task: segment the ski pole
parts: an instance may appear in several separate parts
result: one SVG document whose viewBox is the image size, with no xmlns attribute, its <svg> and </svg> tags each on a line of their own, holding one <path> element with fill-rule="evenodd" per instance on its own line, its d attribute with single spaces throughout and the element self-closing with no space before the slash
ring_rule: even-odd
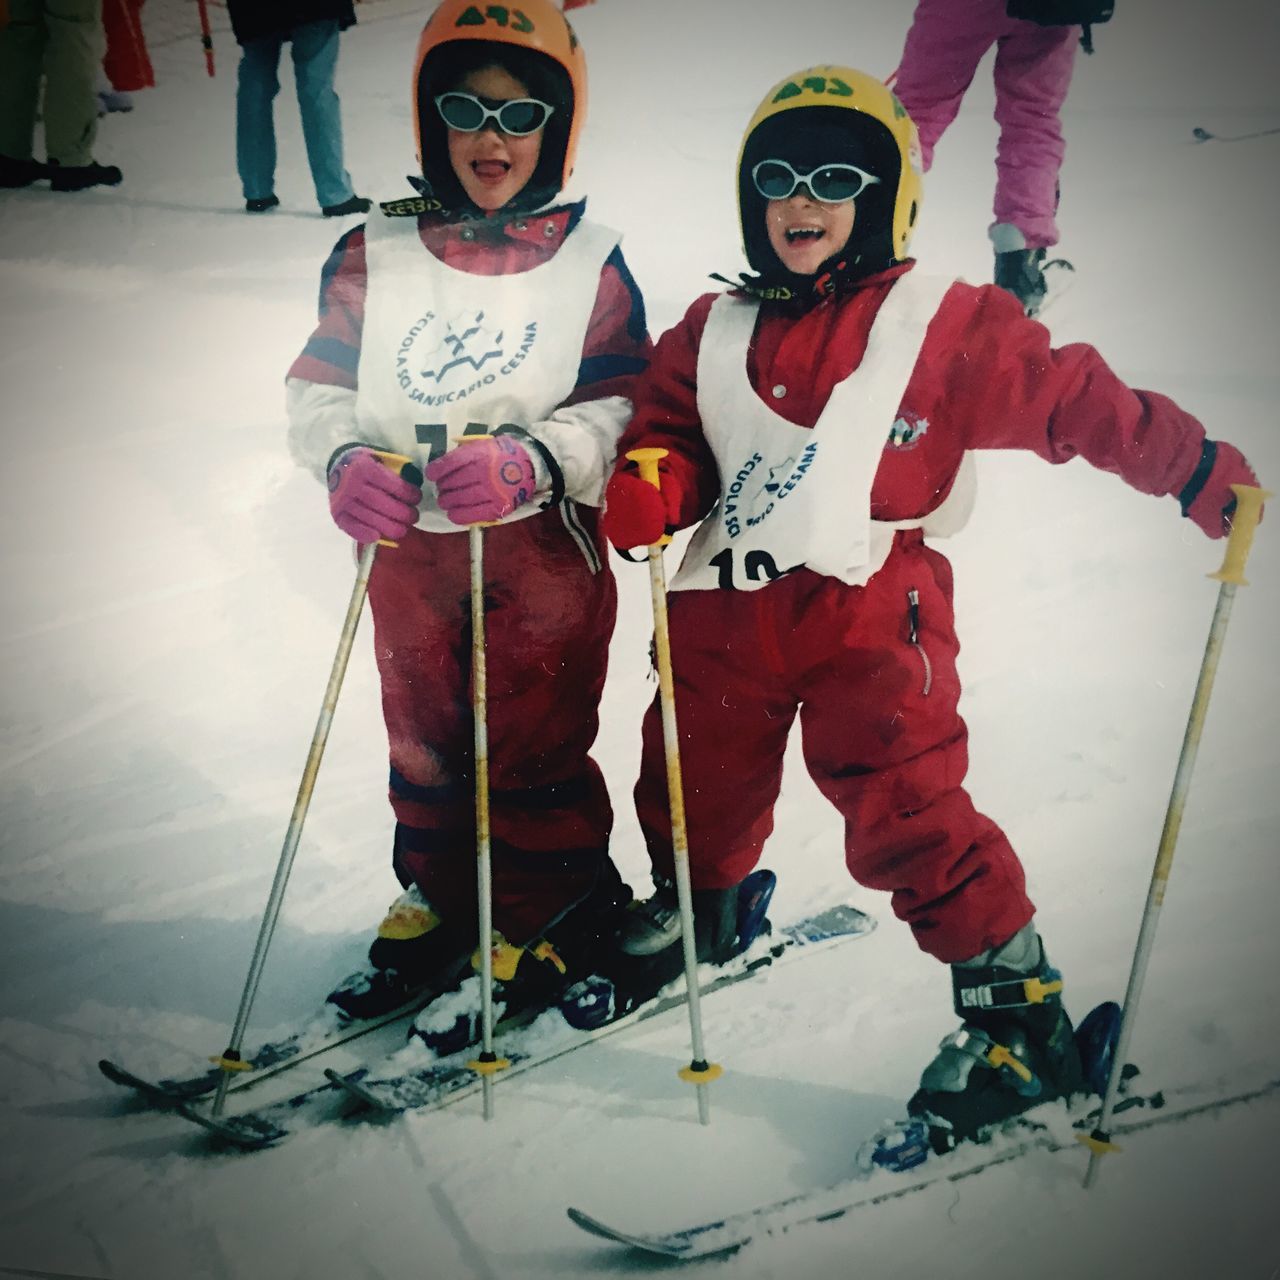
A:
<svg viewBox="0 0 1280 1280">
<path fill-rule="evenodd" d="M 198 0 L 198 9 L 201 26 L 201 41 L 204 52 L 207 74 L 212 79 L 215 75 L 214 56 L 210 23 L 207 6 L 207 0 Z"/>
<path fill-rule="evenodd" d="M 493 1118 L 493 1077 L 510 1065 L 507 1059 L 498 1057 L 493 1048 L 494 1029 L 492 952 L 493 948 L 491 839 L 487 723 L 487 665 L 484 608 L 483 530 L 482 523 L 469 526 L 470 588 L 472 643 L 472 692 L 474 735 L 475 798 L 479 924 L 479 950 L 481 961 L 481 1053 L 467 1065 L 482 1076 L 483 1119 Z M 460 444 L 484 441 L 492 437 L 480 434 L 461 437 Z"/>
<path fill-rule="evenodd" d="M 1188 720 L 1151 879 L 1128 982 L 1119 1031 L 1102 1109 L 1094 1131 L 1076 1136 L 1091 1152 L 1083 1186 L 1092 1187 L 1101 1157 L 1119 1149 L 1110 1139 L 1109 1128 L 1119 1091 L 1142 988 L 1169 877 L 1191 777 L 1237 586 L 1249 585 L 1243 573 L 1265 499 L 1272 494 L 1258 487 L 1232 484 L 1237 504 L 1222 567 L 1210 576 L 1221 584 Z"/>
<path fill-rule="evenodd" d="M 1235 142 L 1251 140 L 1280 133 L 1280 127 L 1265 128 L 1260 130 L 1232 135 L 1218 134 L 1200 127 L 1195 127 L 1192 131 L 1193 138 L 1198 142 L 1214 141 L 1227 142 Z"/>
<path fill-rule="evenodd" d="M 693 1057 L 689 1065 L 678 1072 L 680 1078 L 696 1086 L 700 1124 L 709 1124 L 709 1083 L 722 1076 L 722 1066 L 707 1061 L 703 1040 L 687 832 L 684 805 L 667 611 L 667 597 L 662 548 L 672 540 L 666 533 L 648 548 L 652 602 L 671 823 L 674 867 L 681 921 L 682 939 Z M 659 460 L 669 452 L 664 448 L 638 448 L 627 453 L 627 459 L 636 462 L 643 480 L 660 489 Z"/>
<path fill-rule="evenodd" d="M 228 1046 L 220 1056 L 210 1059 L 223 1070 L 211 1107 L 213 1116 L 222 1114 L 231 1073 L 253 1069 L 241 1056 L 242 1039 L 256 995 L 313 791 L 348 662 L 378 547 L 382 545 L 395 547 L 394 541 L 367 544 L 361 551 L 357 573 L 315 729 L 245 983 Z M 412 461 L 407 457 L 377 450 L 383 463 L 396 471 Z"/>
</svg>

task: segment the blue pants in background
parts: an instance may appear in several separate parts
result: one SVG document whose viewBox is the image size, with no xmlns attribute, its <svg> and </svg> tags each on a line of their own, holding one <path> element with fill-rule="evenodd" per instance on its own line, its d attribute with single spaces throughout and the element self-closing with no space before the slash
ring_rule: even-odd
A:
<svg viewBox="0 0 1280 1280">
<path fill-rule="evenodd" d="M 341 204 L 354 195 L 351 179 L 344 166 L 340 103 L 333 82 L 340 41 L 338 22 L 331 20 L 301 24 L 285 36 L 262 37 L 244 44 L 238 74 L 236 136 L 237 166 L 246 201 L 273 196 L 277 155 L 273 111 L 274 100 L 280 88 L 278 69 L 283 44 L 290 42 L 298 104 L 309 163 L 319 205 L 323 207 Z"/>
</svg>

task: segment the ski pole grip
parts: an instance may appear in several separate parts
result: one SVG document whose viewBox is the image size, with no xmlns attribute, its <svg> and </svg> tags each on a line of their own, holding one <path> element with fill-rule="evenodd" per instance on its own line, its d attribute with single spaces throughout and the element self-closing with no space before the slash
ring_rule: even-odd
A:
<svg viewBox="0 0 1280 1280">
<path fill-rule="evenodd" d="M 1232 484 L 1231 488 L 1236 497 L 1236 508 L 1222 566 L 1217 572 L 1208 576 L 1220 582 L 1243 586 L 1249 585 L 1244 575 L 1244 568 L 1262 512 L 1263 503 L 1274 494 L 1257 486 Z"/>
<path fill-rule="evenodd" d="M 465 434 L 454 438 L 453 445 L 458 446 L 470 443 L 478 443 L 493 439 L 495 434 L 487 432 Z M 498 521 L 480 521 L 466 527 L 476 527 L 480 528 L 493 527 L 502 523 L 499 519 Z"/>
<path fill-rule="evenodd" d="M 644 447 L 628 451 L 625 456 L 628 460 L 636 463 L 642 480 L 650 484 L 656 489 L 661 490 L 659 461 L 668 455 L 669 450 L 659 447 Z M 670 544 L 671 538 L 669 534 L 664 533 L 660 539 L 652 545 L 663 546 Z"/>
<path fill-rule="evenodd" d="M 404 467 L 412 464 L 412 459 L 407 456 L 388 451 L 376 450 L 372 451 L 383 465 L 397 474 L 401 474 Z M 398 543 L 394 541 L 379 538 L 378 546 L 397 547 Z"/>
</svg>

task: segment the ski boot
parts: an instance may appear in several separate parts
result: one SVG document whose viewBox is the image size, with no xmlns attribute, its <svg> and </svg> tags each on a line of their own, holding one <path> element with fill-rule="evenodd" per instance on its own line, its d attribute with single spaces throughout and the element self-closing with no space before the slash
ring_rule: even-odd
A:
<svg viewBox="0 0 1280 1280">
<path fill-rule="evenodd" d="M 677 889 L 673 881 L 655 876 L 655 894 L 647 900 L 635 902 L 624 912 L 610 951 L 602 955 L 596 974 L 568 989 L 560 1006 L 567 1021 L 577 1029 L 590 1030 L 619 1018 L 650 999 L 685 970 Z M 771 929 L 765 914 L 777 880 L 773 872 L 760 869 L 732 888 L 693 891 L 693 905 L 696 953 L 700 962 L 720 965 L 747 948 L 753 940 Z"/>
<path fill-rule="evenodd" d="M 1044 301 L 1047 291 L 1043 268 L 1046 252 L 1045 248 L 1013 250 L 995 255 L 994 283 L 1016 297 L 1022 305 L 1026 315 L 1033 318 L 1037 315 Z"/>
<path fill-rule="evenodd" d="M 530 1022 L 546 1009 L 555 1006 L 567 988 L 595 970 L 601 954 L 618 929 L 619 918 L 631 900 L 631 890 L 622 882 L 612 862 L 607 862 L 595 889 L 545 930 L 543 934 L 523 945 L 512 944 L 495 930 L 491 951 L 494 1021 L 507 1029 Z M 409 1041 L 419 1040 L 440 1056 L 459 1051 L 481 1039 L 481 1014 L 477 989 L 433 1002 L 417 1016 L 409 1030 Z M 482 961 L 478 948 L 471 956 L 468 974 L 480 974 Z"/>
<path fill-rule="evenodd" d="M 990 228 L 989 234 L 994 250 L 994 283 L 1017 298 L 1028 317 L 1036 317 L 1045 303 L 1048 287 L 1045 277 L 1045 269 L 1052 266 L 1075 270 L 1064 258 L 1046 262 L 1046 248 L 1028 248 L 1024 234 L 1011 223 L 998 223 Z"/>
<path fill-rule="evenodd" d="M 457 985 L 475 945 L 475 927 L 449 928 L 434 911 L 416 886 L 410 886 L 388 909 L 368 953 L 373 972 L 353 975 L 326 997 L 346 1018 L 362 1020 L 385 1015 L 411 1002 L 417 993 L 446 991 Z"/>
<path fill-rule="evenodd" d="M 1087 1081 L 1071 1023 L 1061 1004 L 1061 976 L 1047 964 L 1039 936 L 1030 923 L 1002 946 L 952 967 L 955 1010 L 964 1020 L 962 1027 L 942 1041 L 939 1053 L 924 1071 L 920 1086 L 908 1104 L 908 1113 L 927 1124 L 929 1146 L 941 1155 L 963 1141 L 982 1140 L 1003 1123 L 1042 1103 L 1088 1091 L 1091 1081 Z"/>
</svg>

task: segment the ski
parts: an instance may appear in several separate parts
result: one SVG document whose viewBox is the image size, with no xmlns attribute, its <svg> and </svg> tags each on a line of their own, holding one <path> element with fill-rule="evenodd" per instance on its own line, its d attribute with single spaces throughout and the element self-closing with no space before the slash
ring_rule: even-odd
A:
<svg viewBox="0 0 1280 1280">
<path fill-rule="evenodd" d="M 433 986 L 420 990 L 409 1000 L 375 1017 L 356 1020 L 346 1018 L 336 1007 L 326 1004 L 305 1026 L 281 1039 L 264 1044 L 245 1058 L 245 1069 L 231 1073 L 227 1093 L 239 1092 L 387 1025 L 412 1016 L 440 993 Z M 101 1059 L 98 1064 L 103 1075 L 113 1083 L 132 1090 L 153 1106 L 171 1107 L 214 1094 L 224 1073 L 221 1067 L 215 1066 L 188 1077 L 153 1079 L 141 1076 L 108 1059 Z M 337 990 L 343 990 L 366 977 L 358 973 L 347 979 Z"/>
<path fill-rule="evenodd" d="M 589 1234 L 651 1254 L 683 1261 L 731 1253 L 760 1237 L 782 1233 L 807 1224 L 838 1219 L 863 1208 L 905 1197 L 943 1183 L 956 1182 L 1037 1151 L 1052 1153 L 1079 1150 L 1081 1133 L 1096 1119 L 1096 1098 L 1090 1114 L 1075 1121 L 1072 1131 L 1066 1133 L 1035 1120 L 1035 1111 L 1013 1123 L 1007 1131 L 982 1144 L 965 1144 L 944 1156 L 929 1156 L 920 1176 L 908 1180 L 882 1169 L 856 1175 L 832 1187 L 793 1196 L 768 1205 L 669 1232 L 626 1232 L 571 1206 L 567 1211 L 570 1220 Z M 1244 1104 L 1280 1091 L 1280 1078 L 1255 1087 L 1226 1094 L 1214 1094 L 1204 1088 L 1130 1096 L 1109 1129 L 1113 1138 Z M 1130 1118 L 1138 1109 L 1147 1113 Z"/>
<path fill-rule="evenodd" d="M 383 1117 L 442 1108 L 481 1091 L 484 1081 L 468 1064 L 474 1047 L 418 1068 L 379 1075 L 366 1067 L 343 1075 L 328 1068 L 324 1084 L 251 1113 L 214 1117 L 185 1101 L 177 1105 L 178 1114 L 233 1145 L 249 1151 L 273 1145 L 287 1138 L 300 1115 L 339 1118 L 352 1112 L 333 1109 L 333 1102 L 349 1101 L 357 1111 Z M 791 925 L 761 935 L 739 955 L 718 967 L 704 966 L 700 993 L 706 996 L 794 958 L 827 950 L 866 935 L 875 927 L 875 919 L 849 904 L 841 904 Z M 682 977 L 662 990 L 654 999 L 592 1029 L 578 1029 L 563 1021 L 549 1033 L 545 1020 L 538 1017 L 536 1039 L 531 1024 L 496 1029 L 502 1057 L 510 1064 L 498 1077 L 499 1081 L 539 1066 L 686 1004 Z"/>
</svg>

